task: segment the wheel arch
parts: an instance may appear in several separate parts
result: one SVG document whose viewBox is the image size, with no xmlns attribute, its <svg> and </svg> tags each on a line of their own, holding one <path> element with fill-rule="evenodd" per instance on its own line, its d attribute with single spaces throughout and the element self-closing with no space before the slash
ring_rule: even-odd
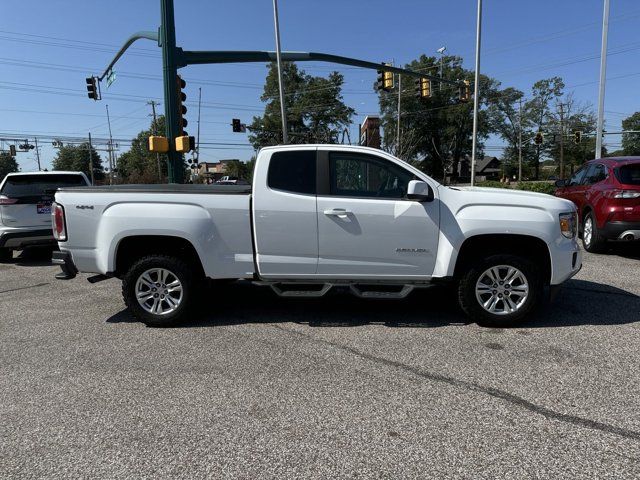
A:
<svg viewBox="0 0 640 480">
<path fill-rule="evenodd" d="M 177 257 L 186 261 L 195 268 L 197 273 L 204 277 L 204 270 L 202 261 L 194 245 L 188 240 L 182 237 L 167 235 L 133 235 L 122 238 L 116 246 L 115 255 L 115 275 L 121 278 L 131 266 L 137 260 L 145 256 L 154 255 L 165 255 Z"/>
<path fill-rule="evenodd" d="M 485 257 L 497 254 L 509 254 L 520 255 L 525 258 L 532 259 L 535 264 L 541 266 L 541 275 L 545 284 L 550 284 L 552 272 L 552 264 L 551 255 L 547 243 L 539 237 L 519 234 L 482 234 L 467 238 L 460 247 L 454 270 L 454 278 L 460 278 L 465 270 L 480 256 Z"/>
</svg>

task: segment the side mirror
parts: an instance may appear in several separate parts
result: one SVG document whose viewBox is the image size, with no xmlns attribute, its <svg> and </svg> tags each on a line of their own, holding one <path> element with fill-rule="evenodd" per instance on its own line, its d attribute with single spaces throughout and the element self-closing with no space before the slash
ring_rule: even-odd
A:
<svg viewBox="0 0 640 480">
<path fill-rule="evenodd" d="M 559 179 L 555 181 L 555 186 L 558 188 L 562 188 L 566 186 L 567 186 L 567 180 L 561 179 Z"/>
<path fill-rule="evenodd" d="M 421 202 L 431 202 L 434 198 L 434 194 L 433 190 L 427 182 L 415 180 L 411 180 L 408 186 L 407 199 L 416 201 Z"/>
</svg>

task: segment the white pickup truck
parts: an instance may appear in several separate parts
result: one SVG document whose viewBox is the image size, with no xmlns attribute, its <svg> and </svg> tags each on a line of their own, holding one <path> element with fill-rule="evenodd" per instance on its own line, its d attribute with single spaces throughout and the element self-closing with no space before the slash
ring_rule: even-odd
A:
<svg viewBox="0 0 640 480">
<path fill-rule="evenodd" d="M 377 149 L 336 145 L 298 145 L 263 148 L 258 155 L 252 186 L 180 185 L 132 185 L 59 189 L 52 210 L 54 230 L 60 250 L 53 258 L 63 268 L 58 278 L 73 278 L 78 271 L 96 273 L 91 282 L 114 276 L 123 280 L 123 300 L 135 316 L 150 326 L 164 326 L 186 318 L 208 279 L 248 279 L 269 287 L 282 296 L 321 296 L 334 286 L 348 287 L 354 294 L 369 298 L 402 298 L 415 288 L 448 282 L 456 287 L 461 308 L 478 323 L 491 326 L 511 326 L 526 316 L 543 297 L 544 287 L 558 285 L 576 274 L 583 264 L 576 240 L 577 225 L 576 208 L 571 202 L 547 195 L 513 190 L 445 187 L 410 165 Z"/>
</svg>

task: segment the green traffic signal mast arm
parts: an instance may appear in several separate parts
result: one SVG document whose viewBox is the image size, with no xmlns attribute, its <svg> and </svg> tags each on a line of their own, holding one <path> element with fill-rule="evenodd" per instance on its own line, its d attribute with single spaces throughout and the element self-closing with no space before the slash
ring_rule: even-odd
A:
<svg viewBox="0 0 640 480">
<path fill-rule="evenodd" d="M 130 36 L 121 48 L 114 57 L 101 76 L 97 77 L 100 82 L 105 78 L 113 66 L 129 47 L 137 40 L 142 39 L 146 39 L 155 41 L 159 43 L 159 37 L 158 32 L 146 31 L 139 31 Z"/>
<path fill-rule="evenodd" d="M 435 81 L 460 87 L 465 87 L 463 83 L 449 80 L 434 76 L 389 65 L 336 55 L 316 52 L 281 52 L 281 60 L 286 61 L 312 61 L 334 63 L 353 66 L 381 71 L 385 71 L 422 78 L 426 78 Z M 276 61 L 276 52 L 268 51 L 183 51 L 179 46 L 176 50 L 177 64 L 179 68 L 189 65 L 200 64 L 233 63 L 260 62 L 269 62 Z"/>
</svg>

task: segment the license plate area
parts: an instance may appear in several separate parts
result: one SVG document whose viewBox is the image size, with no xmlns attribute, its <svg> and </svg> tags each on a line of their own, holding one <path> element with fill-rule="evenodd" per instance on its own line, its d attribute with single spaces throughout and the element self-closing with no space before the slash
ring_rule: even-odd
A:
<svg viewBox="0 0 640 480">
<path fill-rule="evenodd" d="M 51 213 L 51 203 L 37 203 L 36 207 L 37 211 L 37 214 L 45 214 L 50 215 Z"/>
</svg>

